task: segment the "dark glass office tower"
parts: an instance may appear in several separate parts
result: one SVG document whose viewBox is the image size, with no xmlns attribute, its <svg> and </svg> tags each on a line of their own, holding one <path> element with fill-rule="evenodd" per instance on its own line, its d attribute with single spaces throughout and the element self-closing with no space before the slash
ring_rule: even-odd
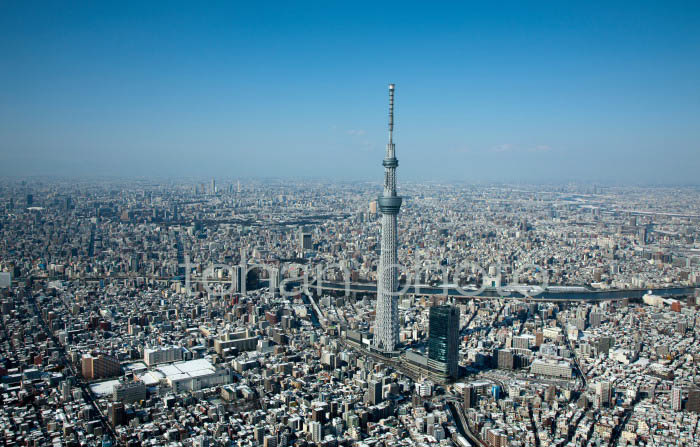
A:
<svg viewBox="0 0 700 447">
<path fill-rule="evenodd" d="M 452 378 L 457 378 L 458 374 L 458 354 L 459 344 L 458 340 L 459 324 L 459 308 L 449 305 L 431 306 L 429 316 L 428 366 L 433 369 Z"/>
</svg>

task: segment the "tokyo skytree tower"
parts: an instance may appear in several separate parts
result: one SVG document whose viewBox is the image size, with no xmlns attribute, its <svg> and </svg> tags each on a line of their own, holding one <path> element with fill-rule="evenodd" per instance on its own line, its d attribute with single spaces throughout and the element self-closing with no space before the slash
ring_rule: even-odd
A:
<svg viewBox="0 0 700 447">
<path fill-rule="evenodd" d="M 393 141 L 393 134 L 394 84 L 389 84 L 389 140 L 386 151 L 386 155 L 382 163 L 385 168 L 384 188 L 383 193 L 378 199 L 378 204 L 382 215 L 381 230 L 381 253 L 378 274 L 376 315 L 373 342 L 375 348 L 384 352 L 390 352 L 395 351 L 399 343 L 398 297 L 396 293 L 398 288 L 397 247 L 397 216 L 403 199 L 396 195 L 396 169 L 398 165 L 398 161 L 395 156 L 395 149 Z"/>
</svg>

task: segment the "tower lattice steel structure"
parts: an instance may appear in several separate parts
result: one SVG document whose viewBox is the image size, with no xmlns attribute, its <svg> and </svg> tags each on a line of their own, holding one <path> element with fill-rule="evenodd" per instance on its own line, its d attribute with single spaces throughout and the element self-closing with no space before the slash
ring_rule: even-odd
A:
<svg viewBox="0 0 700 447">
<path fill-rule="evenodd" d="M 382 163 L 385 168 L 384 188 L 383 193 L 378 199 L 378 203 L 382 216 L 381 254 L 378 275 L 377 300 L 375 328 L 373 342 L 376 349 L 386 352 L 395 351 L 399 343 L 398 291 L 397 245 L 397 216 L 403 199 L 396 194 L 396 169 L 398 165 L 393 138 L 394 84 L 389 84 L 389 140 L 386 151 L 386 155 Z"/>
</svg>

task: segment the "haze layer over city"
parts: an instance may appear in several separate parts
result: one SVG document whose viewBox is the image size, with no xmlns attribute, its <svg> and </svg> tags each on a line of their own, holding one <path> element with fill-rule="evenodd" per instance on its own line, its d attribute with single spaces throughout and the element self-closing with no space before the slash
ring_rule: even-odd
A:
<svg viewBox="0 0 700 447">
<path fill-rule="evenodd" d="M 700 133 L 700 14 L 695 4 L 464 3 L 459 5 L 280 3 L 251 4 L 15 3 L 0 5 L 0 47 L 6 67 L 0 76 L 0 306 L 0 438 L 2 446 L 51 446 L 476 447 L 699 446 L 700 403 L 700 291 Z"/>
</svg>

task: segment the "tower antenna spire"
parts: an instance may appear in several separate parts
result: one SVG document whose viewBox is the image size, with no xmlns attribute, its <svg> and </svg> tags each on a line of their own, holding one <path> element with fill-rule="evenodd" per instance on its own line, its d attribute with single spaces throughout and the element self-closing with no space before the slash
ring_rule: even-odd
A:
<svg viewBox="0 0 700 447">
<path fill-rule="evenodd" d="M 393 133 L 394 115 L 394 96 L 395 84 L 391 83 L 393 84 L 389 84 L 389 138 L 389 142 L 392 142 Z"/>
</svg>

